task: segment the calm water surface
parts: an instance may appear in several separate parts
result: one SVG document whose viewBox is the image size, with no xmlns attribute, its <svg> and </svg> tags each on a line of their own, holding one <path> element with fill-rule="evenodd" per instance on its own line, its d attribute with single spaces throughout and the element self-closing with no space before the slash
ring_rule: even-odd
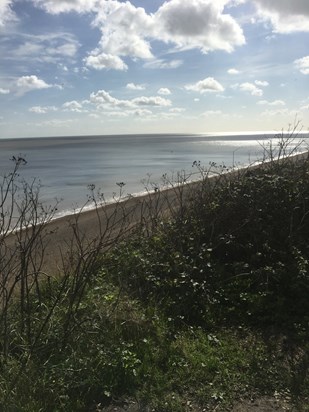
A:
<svg viewBox="0 0 309 412">
<path fill-rule="evenodd" d="M 68 137 L 7 139 L 0 139 L 0 177 L 12 169 L 12 161 L 8 160 L 14 155 L 24 157 L 28 163 L 21 168 L 21 176 L 27 180 L 35 178 L 40 180 L 42 186 L 40 191 L 42 200 L 53 204 L 55 198 L 62 199 L 60 205 L 61 213 L 68 213 L 74 208 L 82 206 L 87 201 L 87 185 L 92 184 L 101 189 L 107 199 L 111 199 L 114 193 L 119 191 L 117 183 L 124 182 L 125 194 L 141 193 L 145 190 L 143 180 L 148 180 L 160 184 L 162 175 L 166 173 L 171 176 L 183 170 L 191 174 L 193 170 L 192 165 L 194 161 L 200 161 L 203 166 L 208 167 L 209 162 L 223 163 L 228 167 L 238 164 L 247 164 L 261 158 L 262 154 L 261 144 L 266 144 L 273 135 L 262 134 L 234 135 L 217 136 L 213 135 L 193 135 L 185 134 L 165 135 L 160 135 L 76 136 Z M 307 146 L 305 142 L 300 149 L 306 150 Z M 308 141 L 308 135 L 303 135 L 304 140 Z"/>
</svg>

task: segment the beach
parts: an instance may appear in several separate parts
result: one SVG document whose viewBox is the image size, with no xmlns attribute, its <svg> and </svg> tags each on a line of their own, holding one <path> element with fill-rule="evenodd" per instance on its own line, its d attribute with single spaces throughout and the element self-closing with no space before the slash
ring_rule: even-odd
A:
<svg viewBox="0 0 309 412">
<path fill-rule="evenodd" d="M 140 228 L 150 232 L 158 222 L 177 213 L 180 207 L 190 207 L 190 202 L 199 191 L 203 182 L 203 190 L 210 190 L 220 177 L 226 181 L 256 168 L 267 167 L 268 163 L 257 165 L 238 169 L 222 174 L 205 175 L 202 180 L 184 184 L 174 184 L 173 187 L 150 192 L 141 196 L 131 196 L 109 204 L 98 204 L 91 210 L 81 210 L 77 213 L 65 216 L 52 220 L 42 227 L 37 247 L 33 252 L 36 258 L 35 264 L 44 272 L 50 274 L 59 274 L 71 270 L 80 258 L 85 259 L 95 250 L 106 251 L 118 242 L 129 236 L 133 230 Z M 5 240 L 12 254 L 19 258 L 15 252 L 20 249 L 20 244 L 27 241 L 31 236 L 32 229 L 28 228 L 23 234 L 10 234 Z M 308 152 L 288 158 L 296 162 L 308 157 Z"/>
<path fill-rule="evenodd" d="M 74 266 L 74 260 L 79 259 L 82 254 L 86 256 L 97 248 L 106 251 L 118 241 L 123 239 L 136 228 L 143 226 L 149 230 L 156 219 L 172 214 L 194 189 L 198 183 L 193 183 L 183 186 L 176 186 L 172 188 L 153 192 L 142 196 L 131 197 L 108 204 L 103 205 L 99 204 L 93 209 L 84 211 L 54 219 L 42 226 L 40 236 L 43 240 L 38 243 L 38 252 L 41 270 L 49 274 L 55 274 L 70 270 L 69 266 Z M 23 243 L 31 237 L 32 228 L 30 227 L 20 233 L 14 233 L 7 236 L 6 243 L 11 251 L 14 255 L 14 249 L 19 250 L 19 243 Z"/>
<path fill-rule="evenodd" d="M 136 196 L 144 194 L 155 185 L 162 185 L 163 175 L 173 181 L 177 180 L 179 172 L 188 175 L 198 175 L 197 168 L 191 166 L 198 161 L 202 167 L 208 168 L 210 163 L 223 164 L 229 168 L 241 165 L 249 164 L 263 157 L 263 147 L 275 135 L 268 133 L 251 134 L 217 135 L 196 135 L 184 134 L 98 136 L 75 136 L 59 138 L 42 138 L 0 139 L 0 183 L 2 176 L 11 172 L 14 165 L 10 159 L 20 156 L 28 162 L 21 166 L 18 171 L 20 178 L 39 186 L 40 200 L 46 205 L 53 205 L 57 202 L 57 217 L 72 214 L 74 210 L 84 206 L 89 194 L 89 186 L 95 185 L 96 191 L 100 190 L 107 202 L 114 201 L 114 197 L 119 195 L 119 183 L 123 182 L 122 193 L 126 196 L 130 194 Z M 273 144 L 276 145 L 277 139 L 273 139 Z M 308 135 L 303 135 L 304 139 L 308 139 Z"/>
<path fill-rule="evenodd" d="M 15 266 L 19 272 L 9 271 L 2 290 L 4 306 L 10 304 L 23 320 L 30 319 L 31 345 L 35 342 L 39 372 L 49 362 L 54 362 L 55 368 L 64 365 L 65 371 L 72 352 L 75 359 L 91 359 L 91 364 L 102 370 L 101 356 L 110 353 L 114 360 L 119 346 L 127 354 L 127 347 L 132 348 L 132 338 L 139 350 L 151 344 L 150 351 L 163 350 L 159 361 L 165 357 L 167 344 L 182 332 L 192 338 L 191 352 L 195 353 L 197 343 L 201 342 L 202 348 L 208 344 L 212 354 L 222 347 L 228 348 L 223 357 L 232 360 L 228 370 L 233 370 L 236 358 L 230 355 L 239 347 L 248 349 L 236 353 L 238 357 L 235 381 L 239 388 L 239 366 L 246 355 L 252 361 L 252 353 L 262 356 L 261 361 L 268 363 L 265 353 L 269 353 L 269 345 L 265 343 L 265 351 L 255 351 L 256 340 L 252 340 L 252 328 L 249 337 L 244 333 L 246 320 L 251 327 L 260 316 L 261 322 L 258 327 L 256 336 L 261 337 L 261 327 L 268 315 L 272 322 L 276 315 L 283 326 L 283 331 L 288 330 L 281 314 L 298 326 L 307 312 L 302 308 L 307 297 L 303 279 L 297 270 L 295 278 L 300 282 L 298 299 L 286 286 L 285 279 L 290 279 L 290 243 L 287 249 L 285 240 L 290 230 L 290 218 L 303 202 L 303 197 L 295 194 L 291 203 L 288 188 L 297 187 L 298 180 L 308 187 L 301 177 L 308 167 L 295 169 L 302 159 L 308 159 L 308 152 L 278 161 L 293 163 L 286 170 L 291 177 L 277 167 L 277 162 L 265 163 L 208 177 L 201 181 L 176 186 L 139 197 L 131 197 L 123 201 L 53 220 L 42 229 L 44 253 L 39 272 L 24 272 L 22 266 Z M 141 237 L 132 248 L 118 250 L 105 260 L 100 260 L 101 253 L 115 247 L 143 223 L 143 230 L 151 232 L 154 226 L 177 213 L 181 206 L 195 212 L 193 222 L 185 212 L 186 219 L 178 220 L 176 232 L 163 228 L 163 235 L 149 241 Z M 196 207 L 189 201 L 204 188 L 209 195 L 217 183 L 226 183 L 247 176 L 240 184 L 212 198 L 211 204 L 216 205 L 216 201 L 228 200 L 219 211 L 213 206 L 204 214 L 203 207 Z M 32 235 L 30 229 L 8 236 L 17 264 L 22 260 L 22 250 L 14 242 Z M 287 253 L 280 252 L 284 263 L 278 262 L 278 271 L 268 280 L 268 268 L 272 269 L 274 248 L 267 251 L 268 239 Z M 275 299 L 279 286 L 291 299 L 287 307 L 299 308 L 292 320 L 288 310 L 282 310 L 281 299 Z M 162 341 L 161 330 L 152 344 L 159 317 L 165 315 L 164 329 L 168 334 L 168 340 Z M 255 296 L 261 296 L 261 287 L 269 289 L 270 285 L 275 289 L 271 299 L 258 300 L 259 305 L 257 310 Z M 216 335 L 210 334 L 208 319 L 215 319 L 224 332 L 217 329 Z M 83 361 L 83 382 L 95 370 Z M 32 256 L 40 263 L 40 249 L 43 243 L 37 242 L 38 250 L 34 247 Z M 291 240 L 300 230 L 307 231 L 308 224 L 294 226 Z M 231 334 L 226 338 L 227 317 L 232 311 Z M 255 272 L 251 271 L 250 259 L 259 258 L 263 268 L 251 266 Z M 251 180 L 255 169 L 265 168 L 267 176 L 259 175 Z M 8 333 L 19 323 L 13 322 L 8 311 Z M 239 325 L 235 334 L 235 307 L 239 312 Z M 240 402 L 235 410 L 248 410 L 247 403 Z M 256 373 L 249 362 L 246 367 L 250 377 Z M 143 306 L 148 307 L 155 302 L 149 316 Z M 129 346 L 124 346 L 124 336 L 130 336 Z M 282 198 L 286 198 L 280 214 L 278 210 Z M 19 283 L 10 284 L 11 276 L 19 279 Z M 220 211 L 225 213 L 222 232 Z M 222 353 L 219 352 L 217 364 L 222 365 Z M 239 309 L 239 296 L 246 297 Z M 197 321 L 198 328 L 194 329 L 189 322 Z M 149 352 L 148 346 L 146 356 L 141 362 L 147 363 Z M 169 333 L 173 326 L 178 335 Z M 279 405 L 274 397 L 269 403 Z M 95 344 L 99 352 L 90 350 Z M 213 355 L 209 369 L 213 371 Z M 288 204 L 292 213 L 285 213 Z M 254 192 L 241 190 L 245 186 Z M 58 276 L 58 282 L 48 280 Z M 64 360 L 59 364 L 59 352 Z M 203 363 L 200 367 L 204 373 L 206 367 Z M 69 350 L 62 349 L 64 341 Z M 149 378 L 154 367 L 151 362 Z M 23 352 L 25 344 L 23 338 L 21 347 Z M 280 349 L 280 360 L 285 362 Z M 186 350 L 189 341 L 185 335 Z M 50 356 L 48 350 L 53 350 L 54 356 Z M 260 190 L 265 184 L 267 192 Z M 47 361 L 43 356 L 46 351 L 48 355 Z M 14 305 L 16 293 L 18 305 Z M 111 369 L 114 363 L 106 363 Z M 244 215 L 243 202 L 247 207 Z M 48 282 L 39 282 L 47 277 Z M 205 308 L 213 308 L 213 315 L 210 311 Z M 213 238 L 213 227 L 217 234 Z M 306 235 L 302 239 L 306 246 Z M 239 238 L 243 242 L 239 249 Z M 213 243 L 217 250 L 213 254 Z M 248 296 L 252 298 L 248 307 Z M 226 310 L 224 318 L 219 316 Z M 11 347 L 16 348 L 15 339 Z M 81 350 L 75 349 L 75 342 Z M 285 272 L 277 281 L 284 268 Z M 276 229 L 272 234 L 272 224 Z M 233 234 L 237 239 L 233 244 Z M 251 307 L 255 311 L 251 317 Z M 267 196 L 254 196 L 262 193 Z M 237 203 L 231 203 L 236 197 Z M 179 387 L 183 388 L 183 379 Z M 279 306 L 274 310 L 274 303 Z M 224 276 L 219 272 L 225 270 Z"/>
</svg>

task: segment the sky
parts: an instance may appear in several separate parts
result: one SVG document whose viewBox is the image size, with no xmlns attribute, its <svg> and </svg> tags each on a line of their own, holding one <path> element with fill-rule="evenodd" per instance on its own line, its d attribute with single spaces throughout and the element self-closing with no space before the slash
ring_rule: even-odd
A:
<svg viewBox="0 0 309 412">
<path fill-rule="evenodd" d="M 106 134 L 151 133 L 218 133 L 254 131 L 277 131 L 284 130 L 298 121 L 304 130 L 309 130 L 309 0 L 90 0 L 0 0 L 0 138 Z"/>
</svg>

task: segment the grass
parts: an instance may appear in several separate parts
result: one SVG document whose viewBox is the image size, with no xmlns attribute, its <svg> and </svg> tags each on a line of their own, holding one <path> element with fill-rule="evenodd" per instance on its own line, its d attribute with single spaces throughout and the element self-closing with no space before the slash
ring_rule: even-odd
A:
<svg viewBox="0 0 309 412">
<path fill-rule="evenodd" d="M 308 343 L 309 299 L 309 164 L 308 159 L 297 163 L 287 160 L 279 164 L 272 162 L 259 169 L 240 173 L 230 181 L 221 176 L 211 186 L 206 181 L 198 187 L 173 219 L 160 221 L 151 234 L 138 232 L 128 240 L 118 243 L 97 261 L 76 299 L 76 278 L 63 280 L 50 278 L 40 287 L 40 294 L 31 293 L 27 301 L 27 316 L 21 313 L 18 301 L 12 303 L 6 310 L 6 336 L 0 335 L 0 409 L 4 411 L 104 411 L 105 407 L 135 400 L 140 411 L 172 412 L 194 410 L 231 410 L 236 401 L 268 395 L 284 399 L 300 411 L 308 411 L 309 397 L 309 347 Z M 26 318 L 28 327 L 21 327 Z"/>
</svg>

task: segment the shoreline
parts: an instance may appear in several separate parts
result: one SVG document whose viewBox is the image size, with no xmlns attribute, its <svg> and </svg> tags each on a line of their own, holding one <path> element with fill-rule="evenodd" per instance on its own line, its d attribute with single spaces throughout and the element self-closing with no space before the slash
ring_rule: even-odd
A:
<svg viewBox="0 0 309 412">
<path fill-rule="evenodd" d="M 220 177 L 219 173 L 205 176 L 201 179 L 146 193 L 139 196 L 132 196 L 116 202 L 100 205 L 96 209 L 81 210 L 77 213 L 58 217 L 45 224 L 42 229 L 43 243 L 41 247 L 44 249 L 41 270 L 51 275 L 59 273 L 69 269 L 69 265 L 73 265 L 74 255 L 87 254 L 97 247 L 107 250 L 118 241 L 123 239 L 140 224 L 144 224 L 150 231 L 157 218 L 172 217 L 179 207 L 181 202 L 185 203 L 196 188 L 206 179 L 210 184 Z M 252 170 L 268 164 L 264 162 L 230 170 L 224 173 L 225 178 L 230 179 L 248 170 Z M 17 250 L 17 237 L 24 238 L 22 234 L 11 233 L 4 238 L 12 253 Z M 290 159 L 294 162 L 309 157 L 309 151 L 278 160 Z M 26 232 L 32 229 L 27 229 Z"/>
<path fill-rule="evenodd" d="M 254 168 L 273 161 L 275 162 L 290 158 L 301 158 L 308 153 L 309 156 L 309 149 L 303 150 L 305 151 L 288 154 L 284 157 L 283 156 L 279 159 L 267 160 L 263 159 L 261 160 L 257 159 L 251 162 L 238 165 L 235 164 L 228 166 L 226 170 L 220 171 L 220 173 L 228 174 L 243 170 Z M 100 207 L 106 207 L 114 204 L 126 202 L 128 200 L 133 198 L 137 199 L 145 197 L 156 192 L 156 189 L 145 189 L 137 192 L 125 194 L 121 197 L 114 193 L 115 197 L 106 198 Z M 95 210 L 95 206 L 88 205 L 86 201 L 82 206 L 74 208 L 67 208 L 54 215 L 52 221 L 76 215 L 80 213 L 87 213 Z M 165 186 L 156 185 L 161 193 L 171 189 L 173 190 L 177 184 L 182 185 L 193 184 L 198 182 L 202 179 L 198 176 L 197 179 L 188 180 L 187 182 L 183 183 L 172 182 L 171 186 L 163 187 Z M 201 172 L 197 171 L 190 174 L 192 175 L 201 176 Z M 219 173 L 214 172 L 209 176 L 216 175 Z M 309 136 L 308 132 L 304 132 L 300 132 Z"/>
</svg>

